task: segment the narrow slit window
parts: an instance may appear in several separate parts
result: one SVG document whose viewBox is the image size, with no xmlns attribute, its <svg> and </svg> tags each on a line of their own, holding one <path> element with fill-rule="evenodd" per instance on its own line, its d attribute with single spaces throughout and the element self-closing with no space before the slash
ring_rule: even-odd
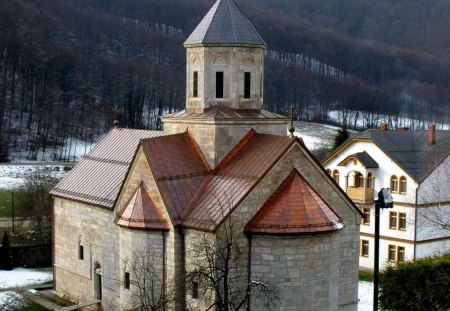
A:
<svg viewBox="0 0 450 311">
<path fill-rule="evenodd" d="M 192 285 L 192 295 L 191 295 L 193 299 L 198 299 L 198 282 L 193 282 Z"/>
<path fill-rule="evenodd" d="M 130 274 L 129 272 L 125 272 L 124 277 L 124 285 L 125 289 L 130 289 Z"/>
<path fill-rule="evenodd" d="M 84 260 L 84 249 L 83 245 L 79 244 L 78 249 L 78 257 L 80 260 Z"/>
<path fill-rule="evenodd" d="M 198 71 L 194 71 L 193 74 L 193 96 L 194 98 L 198 97 Z"/>
<path fill-rule="evenodd" d="M 224 82 L 224 73 L 222 72 L 216 72 L 216 98 L 223 98 Z"/>
<path fill-rule="evenodd" d="M 244 81 L 244 98 L 246 99 L 250 99 L 251 81 L 251 73 L 249 72 L 245 72 Z"/>
</svg>

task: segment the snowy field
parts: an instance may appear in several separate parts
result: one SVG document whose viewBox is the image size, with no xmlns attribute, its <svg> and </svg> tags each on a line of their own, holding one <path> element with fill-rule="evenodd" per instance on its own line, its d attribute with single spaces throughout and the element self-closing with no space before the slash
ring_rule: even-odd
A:
<svg viewBox="0 0 450 311">
<path fill-rule="evenodd" d="M 59 165 L 41 165 L 37 164 L 27 165 L 14 164 L 10 165 L 6 164 L 4 165 L 0 165 L 0 189 L 14 189 L 18 187 L 22 186 L 29 177 L 39 173 L 46 174 L 59 179 L 63 177 L 67 172 L 63 166 Z"/>
<path fill-rule="evenodd" d="M 4 289 L 9 288 L 26 286 L 35 285 L 41 284 L 52 280 L 52 275 L 51 268 L 47 268 L 42 270 L 20 268 L 16 268 L 10 271 L 4 271 L 0 270 L 0 289 Z M 13 310 L 13 307 L 17 307 L 24 304 L 21 296 L 13 291 L 7 291 L 3 292 L 0 292 L 0 307 L 5 304 L 9 304 L 9 302 L 14 301 L 14 302 L 10 307 L 12 308 L 6 308 L 6 310 Z"/>
</svg>

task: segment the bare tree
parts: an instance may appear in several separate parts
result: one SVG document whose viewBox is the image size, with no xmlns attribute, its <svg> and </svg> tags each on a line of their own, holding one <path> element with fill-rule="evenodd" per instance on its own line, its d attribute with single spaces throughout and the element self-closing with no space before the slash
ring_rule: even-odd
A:
<svg viewBox="0 0 450 311">
<path fill-rule="evenodd" d="M 205 310 L 217 310 L 222 311 L 241 310 L 249 305 L 250 298 L 253 294 L 267 298 L 268 304 L 276 300 L 276 294 L 272 286 L 268 283 L 255 281 L 247 279 L 247 246 L 243 236 L 240 237 L 233 222 L 229 217 L 222 226 L 221 230 L 215 234 L 195 232 L 194 242 L 192 246 L 192 250 L 189 255 L 191 260 L 188 268 L 186 280 L 192 296 L 198 296 L 198 290 L 201 290 L 205 298 Z"/>
<path fill-rule="evenodd" d="M 120 281 L 121 285 L 130 290 L 129 308 L 126 310 L 154 311 L 165 310 L 168 305 L 174 301 L 175 294 L 174 289 L 174 281 L 166 282 L 164 275 L 162 255 L 153 250 L 133 250 L 131 256 L 124 261 L 125 270 L 130 274 Z"/>
</svg>

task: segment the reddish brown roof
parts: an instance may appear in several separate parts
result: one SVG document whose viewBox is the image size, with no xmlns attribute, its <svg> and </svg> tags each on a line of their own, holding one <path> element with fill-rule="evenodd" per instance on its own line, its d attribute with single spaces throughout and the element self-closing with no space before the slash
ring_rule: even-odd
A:
<svg viewBox="0 0 450 311">
<path fill-rule="evenodd" d="M 293 170 L 266 202 L 263 206 L 253 218 L 245 227 L 245 231 L 251 233 L 274 234 L 309 234 L 329 232 L 335 231 L 345 226 L 339 217 L 325 201 L 316 192 L 296 169 Z"/>
<path fill-rule="evenodd" d="M 284 116 L 267 111 L 262 109 L 256 110 L 236 109 L 229 107 L 216 105 L 211 107 L 206 108 L 203 112 L 195 112 L 187 110 L 182 110 L 178 112 L 162 117 L 162 119 L 167 118 L 178 118 L 201 119 L 243 119 L 241 120 L 250 119 L 259 119 L 264 120 L 271 119 L 288 120 L 288 118 Z"/>
<path fill-rule="evenodd" d="M 271 135 L 265 134 L 257 134 L 252 129 L 218 166 L 211 176 L 201 188 L 201 193 L 193 200 L 183 216 L 184 220 L 183 225 L 187 227 L 211 231 L 215 230 L 226 217 L 248 194 L 259 181 L 297 139 L 292 139 L 286 136 Z"/>
<path fill-rule="evenodd" d="M 195 141 L 188 132 L 178 134 L 163 136 L 150 139 L 142 140 L 143 149 L 146 156 L 171 219 L 176 224 L 180 221 L 181 215 L 207 176 L 210 171 L 208 164 Z"/>
<path fill-rule="evenodd" d="M 155 204 L 148 192 L 144 184 L 141 182 L 140 186 L 138 187 L 133 195 L 118 214 L 115 221 L 116 224 L 123 227 L 138 229 L 144 229 L 169 230 L 168 223 L 161 212 Z"/>
<path fill-rule="evenodd" d="M 137 130 L 114 128 L 98 143 L 94 149 L 89 152 L 87 156 L 76 165 L 50 192 L 51 195 L 111 209 L 113 208 L 129 166 L 140 140 L 140 139 L 160 136 L 164 133 L 160 131 Z"/>
</svg>

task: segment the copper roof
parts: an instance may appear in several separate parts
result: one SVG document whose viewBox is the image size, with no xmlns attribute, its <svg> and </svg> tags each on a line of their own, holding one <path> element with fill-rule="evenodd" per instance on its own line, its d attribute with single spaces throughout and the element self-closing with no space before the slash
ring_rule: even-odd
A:
<svg viewBox="0 0 450 311">
<path fill-rule="evenodd" d="M 233 119 L 237 119 L 241 120 L 252 119 L 250 120 L 259 119 L 263 120 L 272 119 L 287 120 L 288 118 L 284 116 L 270 112 L 266 110 L 262 109 L 255 110 L 239 109 L 235 109 L 230 107 L 218 105 L 206 108 L 203 112 L 198 112 L 190 111 L 185 109 L 175 113 L 163 116 L 162 119 L 167 118 L 177 118 L 184 119 L 182 118 L 195 119 Z"/>
<path fill-rule="evenodd" d="M 201 189 L 201 193 L 191 203 L 184 216 L 183 226 L 204 230 L 214 231 L 237 205 L 244 199 L 259 181 L 270 169 L 297 139 L 292 139 L 286 136 L 282 136 L 265 134 L 258 134 L 252 130 L 244 137 L 241 141 L 217 167 L 210 178 L 205 182 Z"/>
<path fill-rule="evenodd" d="M 141 143 L 146 156 L 171 219 L 175 224 L 180 221 L 181 215 L 209 173 L 210 169 L 200 149 L 195 141 L 187 131 L 183 133 L 164 136 L 143 140 Z"/>
<path fill-rule="evenodd" d="M 112 209 L 116 200 L 130 164 L 140 139 L 160 136 L 164 133 L 160 131 L 137 130 L 118 128 L 113 128 L 105 137 L 51 190 L 50 194 L 55 196 Z"/>
<path fill-rule="evenodd" d="M 344 227 L 343 223 L 339 217 L 332 209 L 317 193 L 296 169 L 294 169 L 282 183 L 253 218 L 245 227 L 245 231 L 250 233 L 273 234 L 311 234 L 329 232 L 335 231 Z"/>
<path fill-rule="evenodd" d="M 123 227 L 138 229 L 143 229 L 170 230 L 167 221 L 150 196 L 144 184 L 141 182 L 140 186 L 136 190 L 129 200 L 118 214 L 115 220 L 116 224 Z"/>
</svg>

